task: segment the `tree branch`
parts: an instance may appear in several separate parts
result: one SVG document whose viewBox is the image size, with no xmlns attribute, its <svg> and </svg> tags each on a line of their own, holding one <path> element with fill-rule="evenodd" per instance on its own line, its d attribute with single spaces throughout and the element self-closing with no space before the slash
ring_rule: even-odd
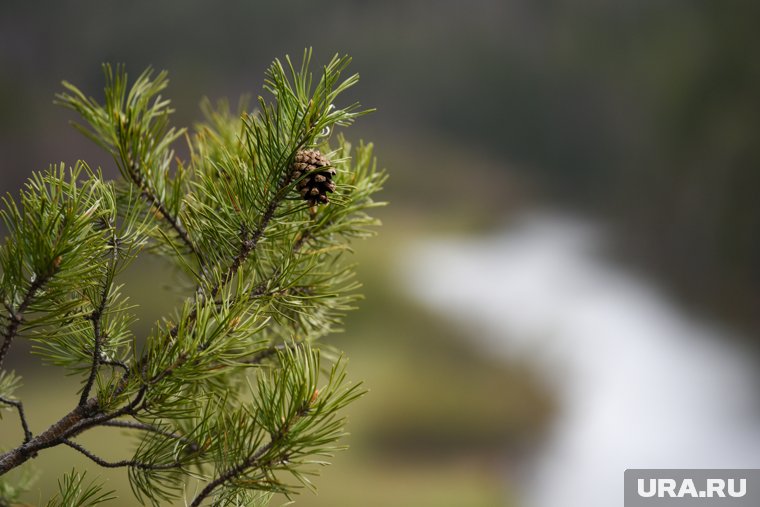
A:
<svg viewBox="0 0 760 507">
<path fill-rule="evenodd" d="M 41 434 L 17 448 L 0 455 L 0 475 L 20 465 L 35 455 L 37 451 L 64 443 L 63 440 L 76 435 L 87 429 L 128 413 L 138 405 L 148 388 L 145 384 L 136 398 L 127 406 L 112 414 L 94 415 L 99 404 L 98 398 L 89 398 L 84 403 L 80 403 L 76 408 Z M 211 291 L 212 297 L 216 296 L 221 288 L 231 280 L 238 269 L 255 249 L 265 230 L 272 218 L 277 207 L 284 197 L 281 188 L 273 198 L 262 217 L 256 230 L 252 235 L 242 241 L 240 252 L 234 259 L 221 281 L 214 286 Z M 174 369 L 185 361 L 186 355 L 160 373 L 154 379 L 150 379 L 149 383 L 170 374 Z M 119 386 L 123 389 L 129 376 L 129 370 L 124 375 Z M 188 316 L 188 320 L 193 320 L 197 314 L 197 309 Z M 176 335 L 178 327 L 176 325 L 171 334 Z"/>
<path fill-rule="evenodd" d="M 136 460 L 123 460 L 116 462 L 109 462 L 99 457 L 79 444 L 68 439 L 62 439 L 61 443 L 74 449 L 82 454 L 100 466 L 107 468 L 131 467 L 146 470 L 165 470 L 177 468 L 181 468 L 182 464 L 178 462 L 163 464 L 155 464 L 140 462 Z"/>
<path fill-rule="evenodd" d="M 212 286 L 210 290 L 210 299 L 214 299 L 222 288 L 233 278 L 237 271 L 254 251 L 273 217 L 276 210 L 279 205 L 284 199 L 284 190 L 289 186 L 286 179 L 270 202 L 261 218 L 255 231 L 250 236 L 244 231 L 239 251 L 226 271 L 219 282 Z M 186 324 L 192 323 L 195 319 L 198 311 L 197 306 L 187 315 Z M 179 329 L 179 323 L 171 329 L 169 333 L 171 337 L 176 337 Z M 198 290 L 203 296 L 200 286 Z"/>
<path fill-rule="evenodd" d="M 9 398 L 0 397 L 0 402 L 13 406 L 17 409 L 24 434 L 24 439 L 23 443 L 26 444 L 31 440 L 33 436 L 29 428 L 25 415 L 22 402 L 20 401 L 8 399 Z"/>
<path fill-rule="evenodd" d="M 126 363 L 123 362 L 118 360 L 105 360 L 101 359 L 100 362 L 101 365 L 116 367 L 120 368 L 126 372 L 128 372 L 129 368 Z"/>
<path fill-rule="evenodd" d="M 196 258 L 202 267 L 205 262 L 191 239 L 188 232 L 182 224 L 178 216 L 171 213 L 167 208 L 163 201 L 157 196 L 155 192 L 145 180 L 140 173 L 139 162 L 134 160 L 130 150 L 127 149 L 125 158 L 122 154 L 122 161 L 126 165 L 127 173 L 132 181 L 139 189 L 143 198 L 152 206 L 156 209 L 161 216 L 170 226 L 185 245 Z M 124 142 L 125 140 L 120 137 L 120 142 Z"/>
<path fill-rule="evenodd" d="M 27 441 L 21 446 L 0 455 L 0 475 L 20 465 L 36 455 L 39 450 L 56 446 L 88 429 L 106 422 L 133 411 L 148 390 L 150 384 L 167 376 L 187 359 L 186 354 L 155 377 L 147 380 L 134 400 L 128 405 L 110 414 L 96 414 L 99 403 L 98 397 L 81 400 L 77 407 L 41 434 Z M 284 190 L 288 183 L 284 183 L 275 194 L 263 214 L 256 229 L 249 237 L 246 233 L 243 239 L 240 250 L 220 281 L 212 287 L 210 294 L 213 299 L 231 279 L 256 248 L 271 220 L 277 208 L 284 198 Z M 24 301 L 31 300 L 32 294 L 42 286 L 43 279 L 39 277 L 32 285 Z M 131 371 L 127 370 L 116 389 L 118 393 L 125 388 Z M 194 320 L 197 315 L 197 306 L 188 317 L 189 322 Z M 176 325 L 169 333 L 175 337 L 178 330 Z M 204 349 L 209 344 L 200 344 Z M 29 301 L 23 307 L 28 306 Z"/>
<path fill-rule="evenodd" d="M 116 268 L 116 264 L 118 260 L 118 249 L 115 234 L 112 234 L 112 250 L 107 273 L 103 285 L 100 296 L 100 302 L 97 308 L 93 311 L 89 317 L 92 323 L 94 343 L 93 346 L 93 355 L 90 374 L 80 397 L 79 406 L 84 405 L 89 397 L 93 385 L 96 379 L 99 367 L 101 363 L 101 351 L 103 338 L 101 328 L 103 315 L 107 306 L 108 298 L 111 287 L 111 272 Z"/>
<path fill-rule="evenodd" d="M 278 430 L 272 437 L 269 443 L 261 447 L 240 463 L 222 473 L 219 477 L 207 484 L 205 488 L 197 495 L 190 507 L 199 507 L 202 501 L 213 493 L 214 490 L 228 482 L 237 478 L 253 468 L 259 468 L 263 469 L 270 468 L 286 461 L 288 454 L 286 451 L 282 451 L 279 455 L 263 462 L 260 460 L 270 451 L 280 445 L 294 423 L 308 412 L 309 407 L 308 402 L 303 408 L 298 410 L 287 420 L 283 420 L 282 426 Z"/>
<path fill-rule="evenodd" d="M 52 271 L 50 275 L 40 276 L 34 279 L 26 292 L 22 301 L 15 311 L 11 311 L 12 309 L 7 307 L 9 311 L 8 319 L 9 323 L 2 335 L 3 339 L 2 347 L 0 345 L 0 368 L 14 338 L 19 332 L 20 326 L 23 321 L 23 313 L 31 303 L 36 292 L 44 286 L 52 275 Z"/>
<path fill-rule="evenodd" d="M 198 494 L 190 505 L 190 507 L 199 507 L 203 501 L 212 494 L 215 489 L 236 478 L 244 473 L 249 469 L 257 465 L 260 459 L 268 452 L 272 449 L 277 441 L 273 440 L 260 448 L 245 460 L 239 464 L 227 470 L 214 480 L 206 485 L 202 491 Z"/>
<path fill-rule="evenodd" d="M 147 389 L 143 386 L 132 401 L 125 406 L 111 413 L 98 412 L 99 402 L 98 398 L 91 398 L 83 405 L 79 405 L 51 426 L 47 430 L 21 445 L 0 455 L 0 476 L 36 456 L 38 451 L 62 444 L 64 440 L 75 436 L 86 430 L 131 412 L 141 401 Z M 126 380 L 122 379 L 121 385 L 116 388 L 117 394 L 126 384 Z"/>
<path fill-rule="evenodd" d="M 131 421 L 112 420 L 101 423 L 101 426 L 122 428 L 139 430 L 157 434 L 181 441 L 189 445 L 191 451 L 196 452 L 199 450 L 198 444 L 190 439 L 178 433 L 170 431 L 148 424 Z"/>
<path fill-rule="evenodd" d="M 15 449 L 8 451 L 0 456 L 0 475 L 20 465 L 36 455 L 38 451 L 47 448 L 52 447 L 59 444 L 61 439 L 70 436 L 71 430 L 97 408 L 97 400 L 91 398 L 85 406 L 78 406 L 61 419 L 52 425 L 44 432 L 21 445 Z"/>
<path fill-rule="evenodd" d="M 291 248 L 291 255 L 299 253 L 302 247 L 307 244 L 309 240 L 313 237 L 314 233 L 318 228 L 309 228 L 299 233 L 296 238 Z M 266 280 L 276 280 L 280 275 L 282 270 L 281 266 L 277 266 L 267 279 L 257 284 L 251 292 L 251 297 L 254 298 L 264 295 L 266 290 Z"/>
<path fill-rule="evenodd" d="M 250 364 L 252 365 L 259 364 L 270 357 L 274 356 L 280 351 L 288 349 L 293 349 L 299 347 L 301 343 L 284 344 L 280 344 L 274 345 L 255 354 L 251 357 L 243 362 L 246 364 Z"/>
<path fill-rule="evenodd" d="M 279 189 L 276 195 L 270 202 L 266 210 L 262 216 L 256 229 L 250 237 L 244 236 L 239 253 L 235 258 L 225 273 L 221 281 L 213 287 L 210 292 L 212 300 L 218 293 L 233 277 L 239 268 L 256 248 L 271 220 L 277 207 L 282 201 L 283 197 L 281 195 L 282 189 Z"/>
</svg>

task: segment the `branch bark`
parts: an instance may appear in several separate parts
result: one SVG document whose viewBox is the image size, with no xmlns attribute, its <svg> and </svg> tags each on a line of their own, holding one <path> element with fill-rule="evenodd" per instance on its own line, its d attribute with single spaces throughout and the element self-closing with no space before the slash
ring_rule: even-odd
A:
<svg viewBox="0 0 760 507">
<path fill-rule="evenodd" d="M 109 293 L 111 289 L 112 273 L 115 270 L 118 259 L 118 245 L 116 235 L 112 234 L 111 246 L 112 246 L 111 258 L 109 262 L 108 271 L 106 275 L 100 295 L 100 301 L 98 307 L 93 311 L 89 317 L 92 323 L 93 331 L 93 355 L 90 374 L 80 397 L 79 405 L 84 405 L 87 401 L 97 376 L 99 367 L 102 363 L 101 358 L 101 351 L 103 338 L 102 329 L 102 318 L 107 306 Z"/>
<path fill-rule="evenodd" d="M 29 442 L 33 436 L 28 425 L 28 424 L 23 407 L 22 401 L 12 400 L 4 397 L 0 397 L 0 402 L 10 405 L 16 408 L 18 413 L 24 434 L 24 443 Z"/>
<path fill-rule="evenodd" d="M 105 468 L 112 468 L 131 467 L 146 470 L 167 470 L 181 467 L 183 465 L 179 462 L 162 464 L 156 464 L 146 463 L 135 460 L 123 460 L 115 462 L 110 462 L 103 459 L 96 455 L 79 444 L 68 439 L 62 439 L 61 443 L 70 447 L 81 453 L 95 463 Z"/>
<path fill-rule="evenodd" d="M 29 306 L 33 300 L 35 293 L 44 286 L 52 275 L 39 276 L 31 283 L 20 304 L 13 312 L 9 311 L 9 323 L 3 334 L 3 342 L 0 348 L 0 367 L 2 367 L 3 362 L 10 348 L 12 341 L 18 333 L 23 320 L 23 314 Z"/>
</svg>

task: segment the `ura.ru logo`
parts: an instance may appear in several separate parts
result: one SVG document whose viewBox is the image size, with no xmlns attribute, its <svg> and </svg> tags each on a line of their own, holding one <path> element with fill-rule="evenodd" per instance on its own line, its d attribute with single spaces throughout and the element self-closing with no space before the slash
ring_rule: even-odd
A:
<svg viewBox="0 0 760 507">
<path fill-rule="evenodd" d="M 649 498 L 655 497 L 664 498 L 725 498 L 729 497 L 736 498 L 745 497 L 747 490 L 745 478 L 737 479 L 706 479 L 703 485 L 700 480 L 700 486 L 705 485 L 700 490 L 693 479 L 686 478 L 681 481 L 667 478 L 651 479 L 638 478 L 637 492 L 640 497 Z"/>
</svg>

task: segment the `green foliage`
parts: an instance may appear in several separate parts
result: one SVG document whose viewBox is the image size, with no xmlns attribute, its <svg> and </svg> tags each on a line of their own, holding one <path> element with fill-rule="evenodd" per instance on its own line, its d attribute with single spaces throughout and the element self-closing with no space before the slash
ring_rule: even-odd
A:
<svg viewBox="0 0 760 507">
<path fill-rule="evenodd" d="M 103 486 L 93 481 L 85 483 L 86 472 L 79 473 L 73 470 L 62 478 L 63 479 L 58 481 L 59 493 L 48 502 L 47 507 L 89 507 L 99 505 L 115 498 L 112 492 L 103 492 Z"/>
<path fill-rule="evenodd" d="M 339 446 L 345 422 L 339 412 L 364 392 L 346 380 L 344 362 L 315 340 L 340 328 L 341 317 L 357 300 L 353 266 L 346 259 L 351 240 L 368 236 L 377 221 L 367 214 L 386 176 L 377 168 L 370 143 L 354 149 L 342 135 L 330 136 L 336 128 L 349 126 L 362 112 L 356 104 L 338 108 L 339 94 L 357 82 L 357 75 L 342 78 L 350 59 L 336 56 L 315 79 L 309 70 L 310 52 L 306 51 L 300 67 L 276 60 L 267 73 L 265 87 L 271 99 L 258 98 L 258 110 L 248 111 L 244 100 L 234 115 L 227 102 L 201 104 L 205 119 L 190 132 L 170 126 L 170 102 L 159 95 L 168 84 L 166 73 L 143 72 L 130 87 L 123 67 L 104 66 L 106 81 L 104 105 L 67 83 L 56 101 L 82 116 L 77 128 L 112 155 L 123 179 L 111 183 L 81 162 L 69 170 L 63 165 L 33 176 L 17 201 L 8 195 L 2 215 L 10 233 L 0 251 L 0 295 L 5 309 L 0 313 L 0 368 L 14 338 L 31 339 L 42 359 L 83 380 L 78 405 L 44 432 L 34 436 L 28 429 L 21 402 L 12 397 L 19 378 L 6 369 L 0 369 L 0 406 L 17 411 L 26 435 L 23 444 L 0 454 L 0 475 L 22 465 L 34 453 L 63 444 L 103 467 L 126 467 L 136 499 L 153 506 L 195 492 L 191 505 L 265 505 L 274 493 L 295 494 Z M 189 295 L 177 311 L 156 324 L 148 337 L 133 336 L 134 306 L 122 293 L 124 268 L 144 252 L 159 255 L 187 276 L 178 288 Z M 313 208 L 296 193 L 290 167 L 295 155 L 302 149 L 320 149 L 331 161 L 337 186 L 329 204 Z M 106 425 L 135 431 L 135 455 L 118 462 L 106 462 L 73 440 L 84 431 Z M 60 482 L 60 494 L 48 505 L 95 505 L 111 498 L 75 470 Z M 176 160 L 173 145 L 182 137 L 190 144 L 189 161 Z"/>
</svg>

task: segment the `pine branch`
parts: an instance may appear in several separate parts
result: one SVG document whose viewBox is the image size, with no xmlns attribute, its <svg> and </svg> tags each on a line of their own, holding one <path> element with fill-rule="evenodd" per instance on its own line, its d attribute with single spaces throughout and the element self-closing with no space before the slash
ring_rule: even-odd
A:
<svg viewBox="0 0 760 507">
<path fill-rule="evenodd" d="M 79 405 L 59 420 L 53 424 L 45 431 L 16 448 L 0 454 L 0 476 L 36 456 L 38 451 L 63 444 L 65 440 L 80 434 L 84 431 L 100 425 L 127 414 L 131 414 L 136 406 L 140 403 L 145 393 L 144 386 L 138 393 L 134 400 L 121 408 L 110 413 L 100 412 L 98 408 L 100 401 L 97 397 L 89 398 L 84 405 Z"/>
<path fill-rule="evenodd" d="M 253 450 L 237 459 L 237 463 L 223 470 L 203 488 L 191 505 L 197 507 L 207 498 L 220 488 L 228 486 L 233 490 L 248 488 L 270 491 L 276 490 L 287 494 L 293 489 L 275 478 L 275 471 L 289 471 L 297 478 L 302 476 L 293 469 L 301 464 L 304 456 L 326 454 L 330 449 L 329 445 L 342 435 L 341 431 L 342 421 L 334 419 L 335 412 L 363 394 L 357 386 L 345 387 L 345 372 L 339 360 L 331 369 L 327 385 L 321 389 L 316 386 L 320 370 L 320 357 L 318 352 L 312 349 L 291 348 L 278 352 L 282 370 L 271 374 L 270 378 L 259 378 L 257 391 L 260 397 L 256 402 L 255 421 L 258 432 L 269 434 L 269 442 L 265 444 L 257 437 L 253 437 L 257 444 Z M 234 419 L 230 422 L 235 425 L 242 423 Z"/>
<path fill-rule="evenodd" d="M 162 464 L 145 463 L 134 460 L 123 460 L 115 462 L 109 462 L 99 457 L 79 444 L 68 439 L 61 439 L 61 443 L 74 449 L 82 454 L 97 464 L 105 468 L 115 468 L 130 467 L 143 470 L 168 470 L 182 467 L 182 463 L 178 462 Z"/>
<path fill-rule="evenodd" d="M 211 299 L 215 298 L 219 292 L 233 277 L 237 271 L 249 256 L 256 248 L 272 218 L 278 206 L 284 198 L 284 194 L 283 190 L 287 187 L 287 183 L 279 188 L 275 195 L 268 205 L 260 220 L 257 228 L 249 237 L 246 233 L 241 244 L 239 254 L 235 257 L 219 283 L 215 284 L 210 291 Z"/>
<path fill-rule="evenodd" d="M 265 231 L 273 217 L 278 206 L 284 199 L 284 191 L 287 187 L 287 183 L 280 187 L 273 198 L 269 203 L 264 214 L 263 214 L 255 231 L 251 234 L 245 231 L 243 231 L 238 253 L 234 258 L 222 276 L 220 280 L 209 289 L 210 299 L 214 299 L 219 293 L 233 278 L 238 270 L 255 250 Z M 185 325 L 190 325 L 195 319 L 197 315 L 197 303 L 186 319 Z M 179 328 L 179 323 L 170 330 L 169 335 L 176 338 Z M 200 286 L 197 290 L 202 298 L 204 294 Z"/>
<path fill-rule="evenodd" d="M 166 204 L 158 197 L 156 193 L 148 184 L 141 175 L 139 171 L 139 165 L 128 156 L 127 159 L 122 161 L 127 167 L 127 173 L 132 181 L 140 190 L 140 194 L 145 200 L 149 204 L 157 210 L 160 215 L 176 233 L 185 246 L 203 267 L 204 260 L 191 239 L 188 232 L 182 224 L 178 216 L 171 213 L 167 208 Z"/>
<path fill-rule="evenodd" d="M 47 282 L 52 275 L 52 271 L 50 274 L 40 276 L 34 279 L 27 290 L 21 302 L 16 310 L 7 307 L 9 312 L 8 320 L 10 322 L 3 333 L 3 342 L 0 348 L 0 367 L 2 367 L 3 361 L 9 350 L 13 340 L 18 333 L 23 320 L 23 314 L 32 302 L 35 295 Z"/>
<path fill-rule="evenodd" d="M 233 259 L 230 265 L 218 282 L 212 286 L 209 292 L 212 300 L 218 295 L 219 291 L 229 283 L 251 253 L 255 251 L 258 244 L 271 220 L 278 205 L 284 197 L 281 187 L 270 202 L 255 231 L 251 235 L 244 231 L 239 252 Z M 146 384 L 154 384 L 169 375 L 186 361 L 188 355 L 184 355 L 153 378 L 146 380 Z M 198 302 L 185 320 L 185 326 L 190 325 L 196 319 L 198 312 Z M 169 331 L 169 336 L 176 337 L 179 330 L 179 323 Z M 147 356 L 143 356 L 139 362 L 142 368 L 146 367 Z M 200 349 L 206 348 L 209 344 L 202 343 Z M 204 300 L 202 292 L 200 301 Z"/>
<path fill-rule="evenodd" d="M 35 457 L 38 451 L 58 445 L 66 438 L 71 436 L 72 429 L 79 423 L 87 418 L 97 408 L 97 400 L 91 398 L 85 406 L 79 405 L 65 416 L 51 426 L 44 432 L 40 434 L 16 448 L 8 451 L 0 455 L 0 476 L 12 469 Z"/>
<path fill-rule="evenodd" d="M 240 499 L 244 489 L 290 492 L 292 487 L 278 482 L 273 473 L 290 472 L 298 481 L 314 455 L 329 455 L 343 432 L 343 421 L 336 413 L 362 393 L 355 387 L 341 388 L 346 375 L 332 370 L 327 387 L 318 390 L 320 352 L 308 345 L 334 326 L 354 296 L 353 269 L 338 261 L 352 237 L 362 237 L 371 221 L 362 211 L 374 205 L 369 196 L 383 183 L 361 151 L 355 168 L 350 166 L 347 145 L 341 136 L 337 152 L 326 143 L 332 128 L 349 125 L 360 113 L 355 106 L 335 107 L 336 96 L 357 81 L 355 76 L 339 81 L 349 58 L 333 58 L 316 80 L 308 73 L 308 51 L 300 71 L 276 61 L 267 73 L 265 89 L 275 97 L 271 104 L 259 98 L 259 111 L 236 118 L 228 113 L 210 113 L 212 125 L 203 125 L 191 146 L 191 163 L 175 162 L 171 145 L 183 132 L 168 127 L 169 103 L 158 94 L 166 85 L 166 74 L 143 73 L 128 91 L 125 71 L 107 69 L 106 101 L 102 106 L 69 84 L 58 101 L 80 113 L 89 128 L 78 128 L 113 155 L 127 185 L 116 187 L 88 168 L 80 184 L 80 167 L 66 180 L 62 171 L 33 180 L 19 207 L 7 199 L 4 217 L 12 236 L 0 250 L 0 301 L 7 312 L 0 314 L 0 367 L 14 338 L 24 329 L 45 359 L 81 376 L 84 385 L 75 407 L 40 434 L 31 434 L 21 404 L 10 397 L 18 383 L 14 375 L 0 370 L 0 401 L 17 409 L 25 435 L 23 444 L 0 454 L 0 475 L 30 460 L 45 449 L 65 444 L 103 468 L 126 467 L 137 499 L 156 503 L 180 496 L 188 473 L 183 466 L 191 460 L 201 475 L 216 470 L 192 505 L 198 505 L 211 496 Z M 170 323 L 164 319 L 146 340 L 142 353 L 136 353 L 130 326 L 134 318 L 114 279 L 145 243 L 153 246 L 152 252 L 176 261 L 197 286 Z M 74 441 L 80 434 L 100 426 L 134 430 L 140 441 L 133 459 L 107 460 Z M 328 155 L 334 163 L 320 173 L 296 173 L 296 161 L 315 160 L 324 169 Z M 80 497 L 69 491 L 82 481 L 76 473 L 62 484 L 61 503 Z M 242 388 L 253 375 L 259 388 L 246 395 Z M 308 199 L 298 178 L 310 178 Z M 277 356 L 269 368 L 249 368 Z"/>
<path fill-rule="evenodd" d="M 101 426 L 110 427 L 116 427 L 128 429 L 133 429 L 153 433 L 159 435 L 188 444 L 189 448 L 192 452 L 196 452 L 200 449 L 197 443 L 190 439 L 178 433 L 166 430 L 149 424 L 131 421 L 112 420 L 101 423 Z"/>
<path fill-rule="evenodd" d="M 194 499 L 189 507 L 199 507 L 204 500 L 213 494 L 214 490 L 222 486 L 226 483 L 237 478 L 250 469 L 254 468 L 271 466 L 274 462 L 263 463 L 259 460 L 265 455 L 276 445 L 277 441 L 273 440 L 264 445 L 242 462 L 219 475 L 216 479 L 208 483 L 204 488 Z"/>
<path fill-rule="evenodd" d="M 248 359 L 243 361 L 243 363 L 253 365 L 260 364 L 267 359 L 276 356 L 279 352 L 299 347 L 302 344 L 295 342 L 297 343 L 285 344 L 280 344 L 274 345 L 257 353 Z"/>
<path fill-rule="evenodd" d="M 102 363 L 101 354 L 101 350 L 103 337 L 101 327 L 103 315 L 107 306 L 109 293 L 111 289 L 112 275 L 113 270 L 115 270 L 119 255 L 116 235 L 112 233 L 111 257 L 110 262 L 107 268 L 107 273 L 100 296 L 100 302 L 96 309 L 88 317 L 92 323 L 93 331 L 93 355 L 91 369 L 89 376 L 81 394 L 79 405 L 84 405 L 89 397 L 93 385 L 97 376 L 99 367 Z"/>
<path fill-rule="evenodd" d="M 129 371 L 129 366 L 125 363 L 123 361 L 113 360 L 109 360 L 101 359 L 100 362 L 101 365 L 116 367 L 122 369 L 125 373 Z"/>
<path fill-rule="evenodd" d="M 62 83 L 67 91 L 56 95 L 56 103 L 79 113 L 90 127 L 74 124 L 80 132 L 111 153 L 124 177 L 138 188 L 141 196 L 169 226 L 202 267 L 205 261 L 177 214 L 173 213 L 162 197 L 163 193 L 152 184 L 145 171 L 164 171 L 172 153 L 170 145 L 184 133 L 184 129 L 177 130 L 168 127 L 168 117 L 173 111 L 168 107 L 169 101 L 161 100 L 159 93 L 169 84 L 165 72 L 159 73 L 153 80 L 150 68 L 141 74 L 127 94 L 127 76 L 123 67 L 117 66 L 115 74 L 110 65 L 103 65 L 106 78 L 106 100 L 104 105 L 99 104 L 93 99 L 88 98 L 76 87 L 66 82 Z"/>
</svg>

